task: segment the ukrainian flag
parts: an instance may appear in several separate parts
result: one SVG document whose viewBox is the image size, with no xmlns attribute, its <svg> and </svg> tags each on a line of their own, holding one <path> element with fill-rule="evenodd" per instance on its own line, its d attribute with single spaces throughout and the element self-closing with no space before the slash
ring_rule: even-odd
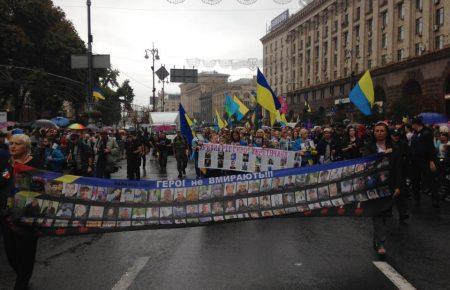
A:
<svg viewBox="0 0 450 290">
<path fill-rule="evenodd" d="M 225 100 L 225 110 L 229 118 L 236 113 L 239 109 L 238 105 L 234 102 L 232 97 L 228 94 L 225 94 L 226 99 Z"/>
<path fill-rule="evenodd" d="M 269 85 L 266 79 L 258 67 L 257 76 L 257 82 L 256 87 L 257 101 L 260 105 L 271 113 L 276 115 L 276 111 L 280 109 L 281 105 L 278 99 L 273 91 Z"/>
<path fill-rule="evenodd" d="M 228 125 L 226 121 L 221 119 L 220 115 L 216 109 L 215 113 L 216 113 L 217 124 L 219 128 L 220 129 L 224 128 Z"/>
<path fill-rule="evenodd" d="M 238 109 L 236 111 L 237 120 L 240 121 L 247 114 L 249 110 L 245 105 L 245 104 L 240 101 L 238 97 L 234 96 L 233 99 L 234 103 L 238 106 Z"/>
<path fill-rule="evenodd" d="M 369 71 L 366 72 L 359 81 L 357 85 L 354 87 L 350 93 L 349 98 L 352 103 L 365 115 L 371 115 L 371 109 L 374 103 L 374 88 L 372 79 Z"/>
<path fill-rule="evenodd" d="M 185 136 L 188 142 L 188 144 L 192 144 L 193 135 L 192 130 L 190 126 L 192 125 L 192 121 L 187 115 L 181 103 L 179 105 L 179 112 L 180 130 L 182 135 Z"/>
<path fill-rule="evenodd" d="M 105 100 L 105 98 L 102 92 L 99 87 L 94 87 L 93 90 L 93 97 L 97 100 Z"/>
</svg>

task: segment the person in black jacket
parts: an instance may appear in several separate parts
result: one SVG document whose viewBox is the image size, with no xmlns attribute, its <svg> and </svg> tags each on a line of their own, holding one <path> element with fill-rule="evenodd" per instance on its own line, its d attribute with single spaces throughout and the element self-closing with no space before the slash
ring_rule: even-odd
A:
<svg viewBox="0 0 450 290">
<path fill-rule="evenodd" d="M 414 133 L 411 140 L 411 150 L 412 168 L 413 168 L 411 177 L 412 181 L 412 188 L 416 204 L 416 205 L 420 205 L 420 196 L 421 186 L 426 185 L 428 186 L 431 193 L 433 208 L 439 208 L 439 202 L 438 198 L 436 177 L 437 173 L 436 158 L 436 153 L 433 138 L 434 136 L 432 131 L 424 125 L 420 117 L 415 117 L 412 122 Z"/>
<path fill-rule="evenodd" d="M 402 190 L 402 183 L 404 183 L 404 174 L 402 161 L 402 157 L 404 154 L 401 147 L 391 141 L 389 137 L 389 129 L 386 123 L 380 122 L 374 126 L 374 140 L 367 145 L 366 154 L 385 154 L 389 161 L 389 186 L 393 194 L 394 199 L 398 198 L 402 194 L 406 194 L 400 190 Z M 377 252 L 381 256 L 386 255 L 386 250 L 384 246 L 387 233 L 386 219 L 391 215 L 392 203 L 392 199 L 388 198 L 384 198 L 378 200 L 373 203 L 373 206 L 376 207 L 378 213 L 373 216 L 374 238 L 374 246 Z"/>
<path fill-rule="evenodd" d="M 330 163 L 337 160 L 339 158 L 340 154 L 340 149 L 335 138 L 332 137 L 332 132 L 331 128 L 325 128 L 323 131 L 323 136 L 321 140 L 319 142 L 317 146 L 317 150 L 319 158 L 319 163 L 324 164 Z"/>
</svg>

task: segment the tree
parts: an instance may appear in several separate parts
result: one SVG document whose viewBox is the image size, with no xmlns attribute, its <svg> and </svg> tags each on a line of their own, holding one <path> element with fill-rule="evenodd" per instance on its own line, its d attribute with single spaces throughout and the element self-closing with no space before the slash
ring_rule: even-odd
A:
<svg viewBox="0 0 450 290">
<path fill-rule="evenodd" d="M 54 6 L 51 0 L 0 0 L 0 64 L 41 70 L 41 74 L 34 71 L 21 71 L 20 75 L 14 75 L 13 83 L 6 86 L 0 86 L 1 105 L 11 101 L 14 105 L 15 115 L 17 121 L 26 101 L 35 106 L 35 111 L 41 113 L 43 108 L 52 112 L 58 112 L 65 97 L 61 92 L 67 89 L 55 86 L 53 81 L 44 74 L 48 72 L 83 81 L 85 73 L 81 71 L 75 72 L 70 69 L 70 54 L 86 53 L 85 45 L 74 28 L 71 22 L 67 20 L 64 12 L 59 8 Z M 81 106 L 85 98 L 74 98 L 76 106 Z"/>
</svg>

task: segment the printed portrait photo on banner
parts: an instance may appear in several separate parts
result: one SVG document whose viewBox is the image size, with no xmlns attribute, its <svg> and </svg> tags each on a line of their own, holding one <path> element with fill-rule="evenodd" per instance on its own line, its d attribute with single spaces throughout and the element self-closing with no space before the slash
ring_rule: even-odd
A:
<svg viewBox="0 0 450 290">
<path fill-rule="evenodd" d="M 285 209 L 275 209 L 272 211 L 275 216 L 279 216 L 287 214 L 286 213 Z"/>
<path fill-rule="evenodd" d="M 54 217 L 56 214 L 59 203 L 59 202 L 48 200 L 44 200 L 42 205 L 42 209 L 41 214 L 43 216 L 50 217 Z"/>
<path fill-rule="evenodd" d="M 272 207 L 278 207 L 283 206 L 283 199 L 282 194 L 273 194 L 272 196 L 271 194 L 271 199 Z"/>
<path fill-rule="evenodd" d="M 200 206 L 200 210 L 199 214 L 203 216 L 208 215 L 212 214 L 211 213 L 211 208 L 209 203 L 205 203 L 198 205 Z"/>
<path fill-rule="evenodd" d="M 283 178 L 285 177 L 275 177 L 274 179 L 273 177 L 272 184 L 272 190 L 279 190 L 283 188 Z"/>
<path fill-rule="evenodd" d="M 261 180 L 261 191 L 263 192 L 270 191 L 271 189 L 271 183 L 272 179 L 270 178 L 266 178 Z"/>
<path fill-rule="evenodd" d="M 152 203 L 152 202 L 156 202 L 160 201 L 161 193 L 161 189 L 150 189 L 148 193 L 148 201 Z"/>
<path fill-rule="evenodd" d="M 118 219 L 121 220 L 130 220 L 131 218 L 131 210 L 133 210 L 129 207 L 120 207 L 118 213 Z"/>
<path fill-rule="evenodd" d="M 315 201 L 318 199 L 317 189 L 315 188 L 311 188 L 306 190 L 307 196 L 307 200 L 308 202 Z"/>
<path fill-rule="evenodd" d="M 261 211 L 261 216 L 264 217 L 269 217 L 273 216 L 273 212 L 269 210 L 264 210 L 266 211 Z"/>
<path fill-rule="evenodd" d="M 80 185 L 79 187 L 79 191 L 78 198 L 82 200 L 89 200 L 91 199 L 92 191 L 92 186 L 84 185 Z"/>
<path fill-rule="evenodd" d="M 285 207 L 287 207 L 295 204 L 295 193 L 293 192 L 285 192 L 287 193 L 283 193 L 283 203 Z"/>
<path fill-rule="evenodd" d="M 260 190 L 260 180 L 253 180 L 249 181 L 249 187 L 248 192 L 251 193 L 259 192 Z"/>
<path fill-rule="evenodd" d="M 236 210 L 239 211 L 243 211 L 247 210 L 248 206 L 247 208 L 247 199 L 243 198 L 240 198 L 236 200 Z"/>
<path fill-rule="evenodd" d="M 222 202 L 214 202 L 212 205 L 212 213 L 215 214 L 223 214 L 223 206 Z"/>
<path fill-rule="evenodd" d="M 379 183 L 378 180 L 378 176 L 376 175 L 369 175 L 367 176 L 366 177 L 366 187 L 369 189 L 375 188 Z"/>
<path fill-rule="evenodd" d="M 244 182 L 238 182 L 237 185 L 237 189 L 236 194 L 241 195 L 246 195 L 248 192 L 248 182 L 246 181 L 242 181 Z"/>
<path fill-rule="evenodd" d="M 116 227 L 116 221 L 103 221 L 102 224 L 102 228 L 112 228 Z"/>
<path fill-rule="evenodd" d="M 185 202 L 186 200 L 186 189 L 184 188 L 175 188 L 175 196 L 174 201 L 177 202 Z"/>
<path fill-rule="evenodd" d="M 176 224 L 186 224 L 186 219 L 175 219 L 174 222 Z"/>
<path fill-rule="evenodd" d="M 46 194 L 54 196 L 60 196 L 62 193 L 63 187 L 63 183 L 59 181 L 53 180 L 49 182 L 46 182 L 45 187 Z"/>
<path fill-rule="evenodd" d="M 360 193 L 355 195 L 356 200 L 360 202 L 367 201 L 368 199 L 368 198 L 365 192 L 364 193 Z"/>
<path fill-rule="evenodd" d="M 169 188 L 166 188 L 162 190 L 162 193 L 161 202 L 167 203 L 171 203 L 173 200 L 173 189 Z"/>
<path fill-rule="evenodd" d="M 187 201 L 191 201 L 191 202 L 200 200 L 199 199 L 199 187 L 190 187 L 186 189 L 187 191 Z"/>
<path fill-rule="evenodd" d="M 285 177 L 284 186 L 285 189 L 293 189 L 291 188 L 295 187 L 295 176 L 290 175 L 290 176 Z"/>
<path fill-rule="evenodd" d="M 231 213 L 236 211 L 235 202 L 234 200 L 229 200 L 225 202 L 225 213 Z"/>
<path fill-rule="evenodd" d="M 256 197 L 250 197 L 252 198 L 248 198 L 247 206 L 249 210 L 259 209 L 259 205 L 258 198 Z"/>
<path fill-rule="evenodd" d="M 306 174 L 299 174 L 301 175 L 296 175 L 295 178 L 295 182 L 296 186 L 302 186 L 306 185 Z"/>
<path fill-rule="evenodd" d="M 344 201 L 345 205 L 346 204 L 354 203 L 355 201 L 354 195 L 347 195 L 342 197 Z"/>
<path fill-rule="evenodd" d="M 146 208 L 145 210 L 145 208 L 137 207 L 139 208 L 133 208 L 132 211 L 132 219 L 134 220 L 141 219 L 145 219 Z"/>
<path fill-rule="evenodd" d="M 330 197 L 334 197 L 338 195 L 338 188 L 336 183 L 332 183 L 328 185 L 329 189 L 329 193 Z"/>
<path fill-rule="evenodd" d="M 187 205 L 186 209 L 186 213 L 187 217 L 197 217 L 198 215 L 198 205 L 194 204 L 190 205 Z"/>
<path fill-rule="evenodd" d="M 311 172 L 313 173 L 308 173 L 306 177 L 306 184 L 308 185 L 312 185 L 317 184 L 318 180 L 318 172 Z"/>
<path fill-rule="evenodd" d="M 211 190 L 212 198 L 222 198 L 224 194 L 223 184 L 214 184 L 212 185 L 211 186 Z"/>
<path fill-rule="evenodd" d="M 270 195 L 266 195 L 264 196 L 260 196 L 259 199 L 260 208 L 262 209 L 271 208 L 271 206 Z"/>
<path fill-rule="evenodd" d="M 253 218 L 259 218 L 260 216 L 260 212 L 253 211 L 249 213 L 250 217 Z"/>
<path fill-rule="evenodd" d="M 353 183 L 351 179 L 349 180 L 345 180 L 340 183 L 341 187 L 341 193 L 348 193 L 352 191 L 352 185 Z"/>
<path fill-rule="evenodd" d="M 151 219 L 155 219 L 159 218 L 159 214 L 160 212 L 159 207 L 149 207 L 151 208 L 147 208 L 146 213 L 146 218 L 148 219 L 153 218 Z"/>
<path fill-rule="evenodd" d="M 349 165 L 351 166 L 347 166 L 343 168 L 342 176 L 345 177 L 346 177 L 350 176 L 354 174 L 354 171 L 355 165 Z"/>
<path fill-rule="evenodd" d="M 322 186 L 324 187 L 319 187 L 318 190 L 318 195 L 319 199 L 328 199 L 330 196 L 328 190 L 328 186 Z"/>
<path fill-rule="evenodd" d="M 358 163 L 355 167 L 354 172 L 357 173 L 363 172 L 365 169 L 365 165 L 364 163 L 360 163 L 359 165 Z"/>
<path fill-rule="evenodd" d="M 108 220 L 109 221 L 113 220 L 117 220 L 118 214 L 118 208 L 116 207 L 105 207 L 104 214 L 104 220 Z"/>
<path fill-rule="evenodd" d="M 379 198 L 378 194 L 376 190 L 377 189 L 371 189 L 367 191 L 367 195 L 369 199 L 375 199 Z"/>
<path fill-rule="evenodd" d="M 107 193 L 107 188 L 103 187 L 99 187 L 95 186 L 96 187 L 93 187 L 91 199 L 93 201 L 98 201 L 102 202 L 106 201 L 107 196 L 108 192 Z"/>
<path fill-rule="evenodd" d="M 295 202 L 298 204 L 305 203 L 306 201 L 306 192 L 303 190 L 299 191 L 296 191 L 295 194 Z"/>
<path fill-rule="evenodd" d="M 134 195 L 133 202 L 136 203 L 146 202 L 147 200 L 147 191 L 144 189 L 134 189 Z"/>
<path fill-rule="evenodd" d="M 333 205 L 330 200 L 325 200 L 327 201 L 322 201 L 321 203 L 321 207 L 325 208 L 328 207 L 332 207 Z"/>
<path fill-rule="evenodd" d="M 102 206 L 90 206 L 89 213 L 89 219 L 102 219 L 103 215 L 104 207 Z"/>
<path fill-rule="evenodd" d="M 76 198 L 78 191 L 78 184 L 74 183 L 64 183 L 63 187 L 63 191 L 62 192 L 65 197 L 72 198 Z"/>
<path fill-rule="evenodd" d="M 330 171 L 328 170 L 323 170 L 325 171 L 320 171 L 319 175 L 319 179 L 318 181 L 319 183 L 323 183 L 329 181 L 329 179 Z"/>
<path fill-rule="evenodd" d="M 176 218 L 181 218 L 186 217 L 186 210 L 185 206 L 174 206 L 173 209 L 173 216 Z"/>
<path fill-rule="evenodd" d="M 199 221 L 202 223 L 208 223 L 212 221 L 212 217 L 208 217 L 210 216 L 206 217 L 199 217 Z"/>
<path fill-rule="evenodd" d="M 308 205 L 309 209 L 311 210 L 320 209 L 321 207 L 321 205 L 318 201 L 317 203 L 313 203 Z"/>
<path fill-rule="evenodd" d="M 24 215 L 26 215 L 28 217 L 38 217 L 40 216 L 41 208 L 43 201 L 40 199 L 32 198 L 28 198 L 23 209 Z"/>
<path fill-rule="evenodd" d="M 74 205 L 75 204 L 69 203 L 60 203 L 58 211 L 56 215 L 57 217 L 64 218 L 71 218 L 72 216 Z"/>
<path fill-rule="evenodd" d="M 225 185 L 224 196 L 227 197 L 234 196 L 235 194 L 235 188 L 236 184 L 234 183 L 226 183 Z"/>
<path fill-rule="evenodd" d="M 299 212 L 305 212 L 310 211 L 310 209 L 308 205 L 300 205 L 302 206 L 298 206 L 297 208 Z"/>
<path fill-rule="evenodd" d="M 335 168 L 330 171 L 329 180 L 335 180 L 341 178 L 342 172 L 342 167 L 338 167 L 340 168 Z"/>
<path fill-rule="evenodd" d="M 166 207 L 160 207 L 160 218 L 171 218 L 173 214 L 172 211 L 172 207 L 168 206 Z"/>
<path fill-rule="evenodd" d="M 211 198 L 211 189 L 209 185 L 206 185 L 198 187 L 199 189 L 199 199 L 202 200 L 207 200 Z"/>
<path fill-rule="evenodd" d="M 134 190 L 129 188 L 124 188 L 122 191 L 121 202 L 123 202 L 132 203 L 134 200 Z"/>
<path fill-rule="evenodd" d="M 342 198 L 337 198 L 339 199 L 335 199 L 331 200 L 332 204 L 336 207 L 343 206 L 345 204 Z"/>
<path fill-rule="evenodd" d="M 353 180 L 353 190 L 355 191 L 359 191 L 365 189 L 365 181 L 364 177 L 358 177 Z"/>
<path fill-rule="evenodd" d="M 108 192 L 107 199 L 105 199 L 109 202 L 120 202 L 121 198 L 122 189 L 120 188 L 108 188 Z"/>
<path fill-rule="evenodd" d="M 83 219 L 85 219 L 87 216 L 88 210 L 88 206 L 86 205 L 76 204 L 74 208 L 74 218 Z"/>
</svg>

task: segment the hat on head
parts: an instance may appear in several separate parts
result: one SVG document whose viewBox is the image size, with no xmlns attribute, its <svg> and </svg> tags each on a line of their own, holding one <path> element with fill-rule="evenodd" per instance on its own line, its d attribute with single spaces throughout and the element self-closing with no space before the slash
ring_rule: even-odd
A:
<svg viewBox="0 0 450 290">
<path fill-rule="evenodd" d="M 401 136 L 401 134 L 400 130 L 396 129 L 395 129 L 391 131 L 391 135 L 394 136 Z"/>
<path fill-rule="evenodd" d="M 418 125 L 423 125 L 423 122 L 422 117 L 418 116 L 415 116 L 412 120 L 412 122 L 410 123 Z"/>
</svg>

